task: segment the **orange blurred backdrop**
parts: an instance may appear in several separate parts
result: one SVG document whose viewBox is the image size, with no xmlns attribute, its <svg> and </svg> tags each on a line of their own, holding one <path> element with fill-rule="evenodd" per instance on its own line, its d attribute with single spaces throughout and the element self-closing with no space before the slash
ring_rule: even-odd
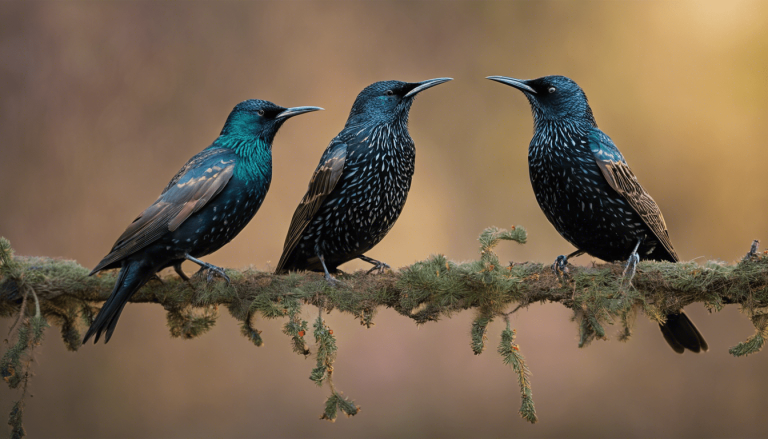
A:
<svg viewBox="0 0 768 439">
<path fill-rule="evenodd" d="M 758 1 L 590 2 L 291 2 L 236 3 L 52 3 L 2 2 L 0 12 L 0 235 L 8 238 L 19 255 L 61 256 L 94 267 L 135 215 L 151 203 L 185 161 L 215 139 L 233 105 L 247 98 L 267 99 L 283 106 L 316 105 L 327 109 L 286 122 L 273 145 L 273 186 L 255 219 L 230 245 L 205 259 L 220 266 L 270 268 L 278 261 L 290 218 L 327 143 L 341 129 L 357 92 L 374 81 L 392 79 L 416 81 L 449 75 L 457 80 L 422 93 L 411 111 L 410 130 L 417 147 L 416 172 L 407 205 L 393 231 L 369 255 L 398 268 L 438 252 L 458 261 L 477 258 L 477 235 L 487 226 L 525 225 L 529 232 L 528 245 L 503 244 L 498 251 L 503 260 L 548 262 L 574 249 L 554 231 L 536 204 L 527 175 L 527 147 L 532 131 L 531 113 L 522 93 L 484 79 L 488 74 L 528 78 L 552 74 L 569 75 L 585 89 L 600 127 L 617 143 L 640 180 L 662 208 L 674 245 L 682 259 L 735 261 L 746 253 L 752 240 L 765 236 L 768 214 L 768 3 Z M 567 309 L 551 303 L 519 311 L 512 320 L 533 375 L 533 391 L 540 422 L 530 426 L 516 415 L 520 402 L 514 374 L 495 353 L 502 324 L 492 324 L 487 352 L 475 357 L 469 347 L 470 311 L 421 327 L 389 310 L 380 310 L 373 329 L 365 329 L 349 315 L 333 313 L 326 318 L 339 340 L 335 384 L 364 408 L 358 416 L 331 424 L 317 420 L 327 393 L 307 379 L 315 361 L 292 354 L 280 321 L 256 321 L 266 345 L 258 349 L 245 339 L 225 310 L 213 331 L 191 342 L 170 338 L 160 306 L 128 305 L 112 342 L 68 353 L 52 328 L 37 355 L 25 424 L 30 437 L 707 437 L 754 437 L 768 434 L 768 352 L 736 360 L 726 350 L 753 333 L 751 324 L 733 305 L 714 315 L 697 304 L 686 309 L 709 342 L 710 353 L 676 355 L 664 342 L 655 324 L 640 316 L 631 341 L 619 344 L 611 327 L 609 341 L 577 349 L 577 330 Z M 7 412 L 17 394 L 0 385 L 0 415 Z M 351 262 L 343 270 L 365 268 L 364 262 Z M 592 259 L 584 255 L 573 262 L 588 265 Z"/>
</svg>

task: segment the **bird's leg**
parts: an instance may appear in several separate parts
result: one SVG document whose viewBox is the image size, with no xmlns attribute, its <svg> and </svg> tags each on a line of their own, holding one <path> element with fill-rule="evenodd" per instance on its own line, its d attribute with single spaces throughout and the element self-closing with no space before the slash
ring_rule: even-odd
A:
<svg viewBox="0 0 768 439">
<path fill-rule="evenodd" d="M 177 263 L 173 267 L 175 271 L 184 281 L 189 282 L 190 278 L 184 273 L 181 267 L 181 262 Z"/>
<path fill-rule="evenodd" d="M 326 281 L 332 286 L 337 286 L 340 282 L 332 276 L 330 274 L 325 263 L 325 261 L 323 255 L 318 252 L 317 255 L 323 267 Z"/>
<path fill-rule="evenodd" d="M 569 273 L 567 266 L 569 258 L 576 257 L 581 255 L 586 252 L 581 250 L 577 250 L 566 256 L 562 255 L 558 256 L 555 262 L 551 267 L 555 274 L 560 278 L 562 273 L 565 277 L 568 277 Z"/>
<path fill-rule="evenodd" d="M 389 265 L 385 263 L 366 256 L 361 254 L 358 258 L 375 266 L 365 273 L 370 274 L 375 271 L 377 271 L 381 274 L 387 269 L 392 269 Z"/>
<path fill-rule="evenodd" d="M 759 240 L 754 240 L 749 251 L 742 260 L 743 261 L 747 261 L 757 256 L 760 242 Z"/>
<path fill-rule="evenodd" d="M 201 266 L 201 270 L 197 273 L 203 272 L 202 271 L 207 269 L 208 273 L 207 281 L 211 282 L 214 274 L 215 274 L 225 279 L 228 285 L 230 285 L 230 279 L 222 268 L 213 265 L 193 257 L 189 254 L 185 254 L 186 259 L 195 263 Z"/>
<path fill-rule="evenodd" d="M 627 286 L 630 286 L 636 271 L 636 267 L 640 260 L 639 255 L 637 252 L 641 243 L 644 239 L 640 238 L 637 243 L 629 257 L 623 273 L 622 283 L 623 285 L 626 279 Z"/>
</svg>

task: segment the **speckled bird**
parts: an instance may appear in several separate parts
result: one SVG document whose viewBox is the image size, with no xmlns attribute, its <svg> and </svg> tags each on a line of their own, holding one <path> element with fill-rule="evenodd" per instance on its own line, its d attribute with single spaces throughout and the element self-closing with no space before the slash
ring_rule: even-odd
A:
<svg viewBox="0 0 768 439">
<path fill-rule="evenodd" d="M 219 137 L 207 148 L 190 159 L 169 183 L 155 202 L 135 219 L 118 239 L 111 251 L 93 270 L 90 275 L 106 269 L 121 268 L 113 291 L 84 337 L 84 344 L 95 334 L 94 344 L 104 332 L 106 344 L 110 339 L 124 306 L 134 293 L 160 270 L 172 266 L 183 279 L 188 280 L 180 265 L 186 260 L 192 261 L 208 272 L 208 282 L 214 273 L 230 281 L 223 269 L 197 259 L 219 249 L 230 241 L 248 224 L 260 207 L 270 186 L 272 170 L 272 142 L 278 130 L 288 118 L 301 114 L 322 109 L 318 107 L 283 108 L 267 101 L 247 100 L 237 105 L 230 114 Z"/>
<path fill-rule="evenodd" d="M 329 283 L 337 283 L 330 273 L 336 271 L 338 266 L 356 257 L 374 265 L 371 271 L 388 268 L 387 264 L 364 255 L 384 238 L 395 223 L 403 208 L 411 185 L 415 161 L 415 146 L 408 130 L 408 117 L 411 106 L 417 94 L 427 89 L 451 80 L 451 78 L 438 78 L 416 83 L 393 81 L 377 82 L 365 88 L 357 97 L 344 128 L 327 147 L 310 181 L 308 190 L 294 213 L 276 272 L 281 273 L 291 270 L 323 271 Z"/>
<path fill-rule="evenodd" d="M 568 258 L 585 253 L 606 261 L 626 261 L 630 280 L 639 259 L 678 262 L 660 208 L 641 185 L 612 140 L 598 128 L 585 93 L 573 80 L 562 76 L 550 76 L 529 80 L 523 80 L 493 75 L 489 79 L 511 86 L 521 91 L 528 99 L 533 112 L 535 131 L 529 147 L 528 157 L 530 177 L 536 199 L 547 218 L 561 235 L 578 250 L 566 256 L 559 256 L 553 267 L 556 271 L 565 269 Z M 660 326 L 664 338 L 676 352 L 681 353 L 686 349 L 696 352 L 706 351 L 708 347 L 700 332 L 682 311 L 668 315 L 666 324 Z"/>
</svg>

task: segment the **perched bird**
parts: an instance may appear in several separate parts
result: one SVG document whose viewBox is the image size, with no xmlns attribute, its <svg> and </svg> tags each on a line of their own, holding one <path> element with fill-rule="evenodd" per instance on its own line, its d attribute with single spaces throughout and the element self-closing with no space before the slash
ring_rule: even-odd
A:
<svg viewBox="0 0 768 439">
<path fill-rule="evenodd" d="M 556 271 L 565 269 L 568 258 L 585 253 L 607 261 L 628 260 L 626 272 L 631 280 L 637 262 L 642 259 L 678 262 L 678 257 L 672 245 L 660 209 L 648 193 L 642 187 L 612 140 L 598 128 L 584 92 L 573 80 L 562 76 L 550 76 L 529 80 L 524 80 L 492 75 L 489 79 L 511 86 L 523 92 L 530 102 L 534 118 L 535 132 L 530 144 L 528 157 L 530 178 L 537 201 L 547 218 L 561 235 L 579 250 L 567 256 L 559 256 L 553 267 Z M 708 350 L 707 343 L 685 313 L 668 314 L 666 324 L 660 326 L 664 338 L 676 352 L 681 353 L 686 349 L 696 352 Z"/>
<path fill-rule="evenodd" d="M 381 241 L 393 226 L 404 206 L 414 172 L 415 148 L 408 131 L 408 115 L 415 96 L 427 89 L 452 79 L 438 78 L 416 83 L 393 81 L 377 82 L 365 88 L 358 96 L 353 105 L 344 129 L 332 140 L 326 149 L 310 181 L 308 190 L 294 213 L 276 272 L 281 273 L 291 270 L 323 271 L 329 283 L 337 283 L 330 273 L 340 265 L 357 257 L 375 266 L 368 272 L 389 268 L 386 264 L 363 255 Z"/>
<path fill-rule="evenodd" d="M 289 117 L 322 109 L 318 107 L 304 107 L 284 108 L 263 100 L 247 100 L 237 105 L 230 114 L 219 137 L 207 148 L 190 159 L 169 183 L 155 202 L 137 217 L 118 239 L 111 251 L 93 270 L 90 275 L 106 269 L 121 268 L 113 291 L 84 337 L 83 344 L 94 334 L 96 343 L 101 335 L 105 331 L 105 343 L 109 341 L 125 304 L 134 293 L 160 270 L 172 265 L 182 278 L 189 280 L 180 268 L 185 259 L 194 262 L 207 271 L 210 282 L 213 272 L 230 282 L 224 270 L 198 259 L 219 249 L 233 239 L 253 217 L 263 202 L 271 182 L 272 166 L 271 148 L 274 137 L 281 126 Z"/>
</svg>

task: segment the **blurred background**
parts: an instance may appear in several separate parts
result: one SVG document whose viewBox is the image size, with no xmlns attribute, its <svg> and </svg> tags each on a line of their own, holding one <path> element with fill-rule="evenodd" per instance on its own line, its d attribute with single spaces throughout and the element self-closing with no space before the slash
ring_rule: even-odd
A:
<svg viewBox="0 0 768 439">
<path fill-rule="evenodd" d="M 390 235 L 368 255 L 398 268 L 440 252 L 457 261 L 477 258 L 477 235 L 487 226 L 525 225 L 529 232 L 528 245 L 501 244 L 501 260 L 550 262 L 574 249 L 555 232 L 538 207 L 528 180 L 527 151 L 533 121 L 522 93 L 484 79 L 488 74 L 530 78 L 553 74 L 569 75 L 585 89 L 600 127 L 617 143 L 641 181 L 661 207 L 681 259 L 733 261 L 745 255 L 753 238 L 768 239 L 768 159 L 768 3 L 734 1 L 608 2 L 289 2 L 239 3 L 80 2 L 58 3 L 2 2 L 0 12 L 0 231 L 21 255 L 61 256 L 94 267 L 135 215 L 151 203 L 186 160 L 214 141 L 233 105 L 248 98 L 267 99 L 283 106 L 318 105 L 327 110 L 288 121 L 274 144 L 274 176 L 268 197 L 250 225 L 228 246 L 205 259 L 220 266 L 271 269 L 278 260 L 289 221 L 326 144 L 341 129 L 357 92 L 374 81 L 392 79 L 415 81 L 450 75 L 457 80 L 422 93 L 411 111 L 410 130 L 417 146 L 416 172 L 406 208 Z M 292 354 L 280 321 L 255 321 L 266 343 L 258 349 L 243 337 L 225 310 L 213 331 L 191 342 L 170 338 L 159 306 L 128 305 L 112 342 L 68 353 L 53 329 L 39 352 L 24 422 L 30 437 L 597 437 L 757 437 L 768 429 L 768 352 L 736 360 L 726 350 L 754 332 L 736 306 L 711 315 L 699 304 L 686 309 L 710 343 L 710 353 L 677 355 L 665 344 L 656 325 L 641 315 L 629 343 L 616 342 L 617 328 L 610 328 L 610 340 L 577 349 L 577 329 L 564 307 L 549 303 L 520 311 L 513 317 L 519 344 L 533 372 L 533 391 L 540 422 L 531 426 L 518 417 L 519 395 L 514 375 L 495 353 L 502 322 L 490 326 L 488 352 L 475 357 L 469 348 L 470 311 L 418 328 L 408 319 L 382 309 L 370 330 L 349 316 L 333 313 L 326 318 L 339 340 L 335 384 L 364 408 L 358 416 L 333 423 L 318 420 L 327 392 L 307 379 L 315 361 Z M 0 416 L 5 416 L 17 394 L 0 385 Z M 350 271 L 368 266 L 356 261 L 341 268 Z M 585 255 L 572 262 L 589 265 L 593 259 Z"/>
</svg>

